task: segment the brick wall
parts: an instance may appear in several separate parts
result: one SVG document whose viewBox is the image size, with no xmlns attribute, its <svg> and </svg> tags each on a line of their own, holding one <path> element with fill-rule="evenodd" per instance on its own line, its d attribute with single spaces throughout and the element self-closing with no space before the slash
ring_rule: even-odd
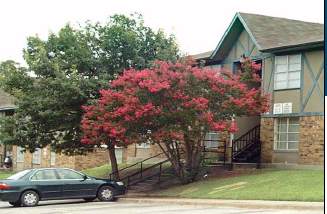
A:
<svg viewBox="0 0 327 214">
<path fill-rule="evenodd" d="M 100 149 L 96 149 L 93 153 L 88 153 L 87 155 L 83 156 L 78 156 L 74 157 L 75 159 L 74 165 L 74 169 L 79 171 L 85 169 L 92 168 L 104 165 L 109 163 L 109 154 L 107 149 L 99 148 Z"/>
<path fill-rule="evenodd" d="M 260 135 L 261 140 L 262 142 L 262 146 L 261 150 L 262 152 L 261 159 L 262 163 L 271 163 L 273 162 L 273 158 L 274 138 L 274 118 L 261 118 Z"/>
<path fill-rule="evenodd" d="M 127 158 L 130 157 L 136 157 L 136 144 L 132 144 L 127 147 L 128 148 L 123 149 L 123 162 L 126 163 L 127 163 Z"/>
<path fill-rule="evenodd" d="M 324 165 L 324 116 L 310 116 L 306 117 L 300 117 L 300 134 L 299 155 L 299 164 L 308 165 Z"/>
<path fill-rule="evenodd" d="M 55 159 L 55 167 L 65 167 L 75 169 L 75 157 L 73 156 L 68 156 L 60 154 L 56 154 Z"/>
<path fill-rule="evenodd" d="M 163 153 L 162 149 L 160 148 L 158 144 L 152 144 L 150 148 L 151 150 L 150 156 L 154 156 L 158 154 Z M 167 158 L 165 154 L 161 154 L 163 155 L 158 156 L 158 158 L 161 158 L 165 159 Z M 165 148 L 164 144 L 163 147 L 164 148 Z"/>
<path fill-rule="evenodd" d="M 5 157 L 4 156 L 4 151 L 5 145 L 0 143 L 0 162 L 3 162 Z"/>
</svg>

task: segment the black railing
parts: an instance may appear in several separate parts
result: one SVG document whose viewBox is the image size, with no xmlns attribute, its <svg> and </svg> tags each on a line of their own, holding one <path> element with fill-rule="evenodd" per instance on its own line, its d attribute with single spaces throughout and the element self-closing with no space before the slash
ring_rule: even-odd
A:
<svg viewBox="0 0 327 214">
<path fill-rule="evenodd" d="M 237 156 L 243 155 L 244 160 L 242 161 L 247 162 L 251 158 L 255 158 L 252 156 L 259 156 L 258 161 L 258 167 L 260 167 L 261 157 L 261 151 L 260 130 L 260 125 L 257 125 L 257 126 L 253 128 L 246 133 L 238 139 L 232 140 L 231 162 L 230 166 L 230 170 L 233 170 L 233 165 L 234 161 Z"/>
<path fill-rule="evenodd" d="M 163 169 L 163 165 L 171 160 L 167 159 L 165 160 L 160 162 L 152 165 L 148 167 L 144 168 L 145 167 L 141 167 L 139 171 L 135 172 L 130 175 L 123 177 L 125 178 L 120 179 L 120 181 L 123 181 L 126 185 L 128 190 L 130 186 L 135 185 L 143 181 L 155 176 L 159 175 L 158 178 L 159 183 L 161 180 L 161 174 L 164 172 L 166 172 L 166 169 Z M 136 165 L 138 164 L 142 164 L 141 166 L 143 166 L 143 161 L 144 162 L 161 155 L 165 153 L 165 152 L 159 154 L 146 159 L 142 161 L 120 170 L 121 171 Z M 158 172 L 151 173 L 150 169 L 151 170 L 156 169 L 154 168 L 158 168 Z M 182 151 L 181 150 L 180 155 L 186 154 L 184 153 L 186 152 Z M 167 169 L 171 169 L 171 167 L 167 167 Z M 149 174 L 146 174 L 146 172 L 149 172 Z M 144 175 L 145 173 L 145 177 Z"/>
<path fill-rule="evenodd" d="M 237 153 L 237 152 L 242 150 L 247 147 L 252 143 L 257 140 L 260 140 L 260 125 L 257 125 L 239 138 L 237 139 L 232 140 L 232 152 L 233 154 Z"/>
<path fill-rule="evenodd" d="M 112 179 L 114 174 L 120 173 L 125 170 L 130 169 L 133 167 L 138 166 L 136 165 L 140 165 L 140 169 L 139 174 L 140 172 L 142 177 L 142 172 L 144 167 L 143 166 L 144 162 L 148 161 L 161 155 L 165 154 L 164 152 L 159 154 L 158 154 L 154 156 L 150 157 L 136 163 L 129 166 L 123 168 L 117 171 L 112 173 L 109 175 L 110 179 Z"/>
<path fill-rule="evenodd" d="M 152 165 L 148 167 L 144 167 L 145 162 L 164 154 L 166 153 L 164 152 L 145 159 L 129 166 L 121 169 L 117 171 L 110 174 L 110 178 L 111 180 L 115 173 L 120 173 L 128 169 L 130 169 L 136 166 L 140 166 L 141 167 L 137 169 L 137 171 L 120 179 L 120 181 L 122 181 L 126 184 L 127 188 L 127 190 L 130 186 L 135 185 L 139 183 L 155 176 L 158 176 L 158 182 L 162 181 L 161 180 L 161 174 L 169 170 L 171 170 L 171 166 L 163 169 L 163 164 L 169 162 L 169 159 L 167 159 L 158 163 Z M 206 148 L 206 146 L 205 145 L 203 151 L 204 155 L 204 159 L 209 160 L 213 160 L 217 159 L 222 158 L 223 163 L 225 166 L 226 162 L 226 153 L 227 148 L 226 141 L 208 140 L 207 140 L 203 143 L 207 142 L 218 142 L 218 147 L 214 147 Z M 151 170 L 156 169 L 154 168 L 158 168 L 158 171 L 152 173 L 146 174 Z M 217 154 L 208 158 L 208 154 L 210 153 Z M 184 155 L 184 151 L 180 151 L 180 155 Z M 220 146 L 219 143 L 223 143 Z"/>
<path fill-rule="evenodd" d="M 204 155 L 204 160 L 215 161 L 216 158 L 218 161 L 222 159 L 223 163 L 224 166 L 226 163 L 226 162 L 227 144 L 225 140 L 221 141 L 213 140 L 205 140 L 204 143 L 203 151 Z M 218 144 L 218 146 L 216 147 L 209 147 L 205 146 L 205 142 L 217 142 Z M 215 154 L 212 156 L 210 155 L 209 158 L 207 154 Z M 222 143 L 222 145 L 219 145 L 219 143 Z"/>
<path fill-rule="evenodd" d="M 122 181 L 126 184 L 127 190 L 128 190 L 130 186 L 135 185 L 139 183 L 155 176 L 159 175 L 158 182 L 162 181 L 161 180 L 161 174 L 167 170 L 163 170 L 163 164 L 167 163 L 169 160 L 168 158 L 167 160 L 160 162 L 149 167 L 145 168 L 141 171 L 139 171 L 123 178 L 120 180 Z M 157 168 L 158 166 L 159 170 L 159 171 L 145 176 L 145 177 L 143 176 L 144 172 Z M 137 177 L 136 176 L 140 175 L 141 176 Z M 134 178 L 135 176 L 137 178 Z"/>
</svg>

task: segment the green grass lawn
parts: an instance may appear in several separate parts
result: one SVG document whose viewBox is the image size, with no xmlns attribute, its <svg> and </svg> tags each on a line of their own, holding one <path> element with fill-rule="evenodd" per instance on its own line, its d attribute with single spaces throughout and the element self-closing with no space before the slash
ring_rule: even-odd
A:
<svg viewBox="0 0 327 214">
<path fill-rule="evenodd" d="M 12 173 L 0 173 L 0 180 L 2 180 L 6 179 L 12 175 L 14 174 Z"/>
<path fill-rule="evenodd" d="M 215 178 L 205 181 L 201 181 L 182 186 L 172 188 L 159 192 L 158 195 L 175 196 L 186 198 L 215 199 L 227 199 L 250 200 L 264 200 L 287 201 L 324 201 L 324 171 L 284 170 L 269 169 L 267 170 L 263 170 L 264 173 L 221 179 Z"/>
<path fill-rule="evenodd" d="M 92 177 L 103 178 L 109 178 L 109 174 L 112 172 L 110 164 L 104 164 L 106 165 L 102 165 L 102 166 L 89 169 L 82 170 L 81 172 Z M 132 165 L 130 164 L 121 163 L 120 165 L 119 163 L 119 169 L 121 169 L 125 167 Z"/>
</svg>

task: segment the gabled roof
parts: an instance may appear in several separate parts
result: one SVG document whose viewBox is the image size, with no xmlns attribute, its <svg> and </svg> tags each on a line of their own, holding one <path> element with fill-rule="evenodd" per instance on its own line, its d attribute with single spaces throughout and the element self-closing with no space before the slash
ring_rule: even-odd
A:
<svg viewBox="0 0 327 214">
<path fill-rule="evenodd" d="M 196 60 L 207 59 L 210 57 L 213 52 L 214 51 L 208 51 L 206 52 L 194 55 L 192 55 Z"/>
<path fill-rule="evenodd" d="M 5 92 L 1 89 L 0 90 L 0 111 L 11 109 L 17 108 L 16 107 L 16 106 L 12 104 L 12 102 L 14 99 L 14 98 Z"/>
<path fill-rule="evenodd" d="M 312 46 L 324 46 L 324 24 L 306 22 L 289 19 L 273 17 L 268 16 L 244 13 L 236 13 L 236 14 L 230 25 L 223 36 L 217 47 L 213 52 L 210 58 L 213 59 L 220 59 L 226 55 L 229 49 L 240 34 L 244 28 L 250 36 L 259 51 L 265 52 L 272 51 L 276 51 L 285 49 L 311 45 Z"/>
</svg>

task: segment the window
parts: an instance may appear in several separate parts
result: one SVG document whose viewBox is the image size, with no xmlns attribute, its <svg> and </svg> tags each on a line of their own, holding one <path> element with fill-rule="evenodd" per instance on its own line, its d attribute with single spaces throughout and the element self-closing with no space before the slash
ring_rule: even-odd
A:
<svg viewBox="0 0 327 214">
<path fill-rule="evenodd" d="M 51 162 L 50 160 L 51 164 L 50 162 L 51 166 L 55 166 L 55 154 L 56 156 L 55 152 L 51 152 L 51 158 L 50 156 L 51 160 Z"/>
<path fill-rule="evenodd" d="M 7 178 L 7 180 L 17 180 L 23 177 L 28 174 L 31 170 L 29 169 L 27 170 L 25 170 L 17 173 Z"/>
<path fill-rule="evenodd" d="M 54 170 L 48 169 L 46 170 L 40 170 L 35 173 L 31 178 L 31 180 L 56 180 L 57 178 Z"/>
<path fill-rule="evenodd" d="M 206 134 L 205 139 L 205 147 L 208 148 L 217 148 L 218 146 L 218 132 L 210 132 Z"/>
<path fill-rule="evenodd" d="M 37 148 L 33 154 L 33 164 L 41 164 L 41 149 Z"/>
<path fill-rule="evenodd" d="M 214 69 L 218 70 L 218 74 L 219 74 L 221 69 L 222 69 L 222 65 L 220 64 L 217 64 L 213 65 L 205 66 L 205 68 Z"/>
<path fill-rule="evenodd" d="M 275 134 L 274 138 L 275 144 L 275 150 L 298 150 L 299 148 L 299 135 L 300 129 L 299 118 L 297 117 L 293 117 L 291 118 L 277 118 L 275 121 Z"/>
<path fill-rule="evenodd" d="M 84 180 L 84 175 L 81 174 L 71 170 L 67 169 L 57 169 L 57 172 L 60 178 L 61 179 L 78 180 Z"/>
<path fill-rule="evenodd" d="M 299 54 L 297 55 L 276 56 L 276 63 L 275 84 L 275 90 L 282 89 L 300 88 L 301 66 L 301 55 Z"/>
<path fill-rule="evenodd" d="M 146 140 L 148 141 L 144 143 L 137 144 L 137 148 L 150 148 L 151 144 L 150 140 Z"/>
<path fill-rule="evenodd" d="M 24 162 L 24 157 L 23 148 L 18 146 L 17 147 L 17 162 Z"/>
</svg>

